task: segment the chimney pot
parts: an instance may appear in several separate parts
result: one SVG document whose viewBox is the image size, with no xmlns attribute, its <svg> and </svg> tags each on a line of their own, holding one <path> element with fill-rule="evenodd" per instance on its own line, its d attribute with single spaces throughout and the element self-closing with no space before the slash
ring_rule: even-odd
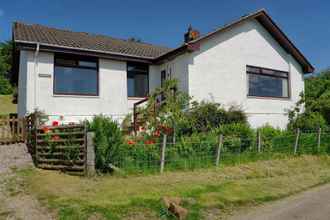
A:
<svg viewBox="0 0 330 220">
<path fill-rule="evenodd" d="M 198 30 L 194 29 L 193 28 L 190 24 L 187 31 L 184 35 L 184 42 L 187 43 L 198 38 L 199 38 L 200 34 L 200 32 Z"/>
</svg>

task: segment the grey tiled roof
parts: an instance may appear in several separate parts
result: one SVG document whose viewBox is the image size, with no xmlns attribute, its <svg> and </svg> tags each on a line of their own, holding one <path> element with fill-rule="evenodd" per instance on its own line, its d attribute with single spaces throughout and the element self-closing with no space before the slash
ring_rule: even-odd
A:
<svg viewBox="0 0 330 220">
<path fill-rule="evenodd" d="M 14 41 L 19 42 L 37 42 L 41 44 L 46 44 L 50 46 L 54 46 L 67 47 L 77 49 L 91 50 L 96 51 L 108 53 L 112 53 L 131 56 L 135 56 L 145 58 L 154 58 L 166 53 L 172 49 L 169 48 L 152 45 L 151 44 L 135 42 L 131 41 L 118 39 L 106 36 L 100 35 L 96 35 L 83 32 L 76 32 L 65 30 L 57 29 L 35 24 L 31 25 L 22 23 L 15 22 L 13 27 Z"/>
</svg>

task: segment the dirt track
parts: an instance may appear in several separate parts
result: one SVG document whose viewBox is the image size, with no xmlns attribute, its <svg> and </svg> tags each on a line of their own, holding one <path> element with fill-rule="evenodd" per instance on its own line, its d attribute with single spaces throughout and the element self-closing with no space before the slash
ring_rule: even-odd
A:
<svg viewBox="0 0 330 220">
<path fill-rule="evenodd" d="M 251 210 L 242 211 L 233 216 L 228 219 L 231 220 L 278 220 L 282 219 L 289 220 L 330 220 L 330 184 L 326 184 L 328 185 L 321 186 L 285 199 L 270 203 L 263 206 L 257 207 Z"/>
<path fill-rule="evenodd" d="M 26 168 L 32 165 L 32 160 L 24 144 L 13 144 L 11 145 L 0 145 L 0 220 L 14 220 L 18 219 L 31 220 L 44 220 L 53 219 L 53 218 L 44 207 L 41 206 L 37 199 L 32 196 L 25 193 L 22 184 L 20 180 L 15 174 L 14 170 L 19 169 Z"/>
</svg>

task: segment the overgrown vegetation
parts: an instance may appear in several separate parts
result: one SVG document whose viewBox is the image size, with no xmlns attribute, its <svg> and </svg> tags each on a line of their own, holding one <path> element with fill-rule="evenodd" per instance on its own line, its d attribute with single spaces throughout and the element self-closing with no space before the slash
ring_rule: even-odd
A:
<svg viewBox="0 0 330 220">
<path fill-rule="evenodd" d="M 162 175 L 127 177 L 102 176 L 89 179 L 65 175 L 60 173 L 41 170 L 29 170 L 18 173 L 23 179 L 28 192 L 36 196 L 48 207 L 57 211 L 58 219 L 88 219 L 96 216 L 107 219 L 159 219 L 164 210 L 160 199 L 164 196 L 180 196 L 184 201 L 183 206 L 189 210 L 188 219 L 211 219 L 215 216 L 221 217 L 241 207 L 251 206 L 290 195 L 317 185 L 329 182 L 330 178 L 330 158 L 326 156 L 305 156 L 278 160 L 262 161 L 231 167 L 226 167 L 219 169 L 206 169 L 190 172 L 169 172 Z"/>
<path fill-rule="evenodd" d="M 301 95 L 301 100 L 297 103 L 295 108 L 289 111 L 289 116 L 290 122 L 287 129 L 301 128 L 307 130 L 315 129 L 315 127 L 330 127 L 330 69 L 327 69 L 319 74 L 305 79 L 305 93 Z"/>
<path fill-rule="evenodd" d="M 294 111 L 290 112 L 291 123 L 288 130 L 283 130 L 266 125 L 258 129 L 252 129 L 247 122 L 247 117 L 241 109 L 233 106 L 227 109 L 216 103 L 206 102 L 193 102 L 189 106 L 190 97 L 186 94 L 176 90 L 177 80 L 171 80 L 166 82 L 164 87 L 158 89 L 152 94 L 146 106 L 140 109 L 144 123 L 137 136 L 122 136 L 117 124 L 110 119 L 103 116 L 96 117 L 92 123 L 97 134 L 96 143 L 97 168 L 104 172 L 109 169 L 110 164 L 130 172 L 139 173 L 159 170 L 162 141 L 163 134 L 167 134 L 166 165 L 166 170 L 191 169 L 214 166 L 214 162 L 219 142 L 218 138 L 221 133 L 224 137 L 222 152 L 223 156 L 221 162 L 227 164 L 235 164 L 241 161 L 252 161 L 275 158 L 281 155 L 292 154 L 296 136 L 292 129 L 299 127 L 315 132 L 311 134 L 302 133 L 297 153 L 320 153 L 320 148 L 324 152 L 330 151 L 325 145 L 316 150 L 317 140 L 316 133 L 318 126 L 325 127 L 326 122 L 321 120 L 322 116 L 309 111 L 293 116 Z M 258 130 L 261 134 L 262 147 L 258 150 L 257 135 Z M 124 121 L 125 127 L 129 126 L 131 114 Z M 322 140 L 323 145 L 329 141 L 327 134 Z M 110 129 L 106 124 L 111 123 Z M 302 101 L 297 105 L 302 105 Z"/>
<path fill-rule="evenodd" d="M 13 87 L 14 84 L 13 75 L 11 71 L 12 65 L 12 49 L 13 45 L 11 41 L 6 41 L 8 42 L 4 42 L 0 43 L 0 95 L 7 95 L 12 94 L 14 90 Z"/>
<path fill-rule="evenodd" d="M 91 123 L 89 123 L 89 129 L 95 133 L 94 143 L 95 141 L 95 151 L 96 159 L 95 157 L 96 168 L 102 172 L 106 172 L 110 170 L 110 166 L 116 161 L 118 161 L 122 150 L 124 149 L 121 147 L 124 143 L 122 133 L 117 123 L 110 118 L 101 115 L 99 116 L 95 116 Z"/>
</svg>

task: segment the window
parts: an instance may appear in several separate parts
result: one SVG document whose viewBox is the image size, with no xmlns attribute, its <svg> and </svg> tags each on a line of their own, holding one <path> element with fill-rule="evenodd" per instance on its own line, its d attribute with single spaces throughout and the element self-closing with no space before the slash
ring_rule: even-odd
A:
<svg viewBox="0 0 330 220">
<path fill-rule="evenodd" d="M 97 59 L 82 57 L 55 55 L 54 76 L 54 94 L 75 95 L 83 95 L 98 96 L 98 64 Z"/>
<path fill-rule="evenodd" d="M 127 66 L 127 82 L 128 96 L 131 97 L 145 97 L 148 95 L 149 89 L 148 70 L 149 66 L 145 64 L 133 63 L 128 63 Z"/>
<path fill-rule="evenodd" d="M 269 97 L 289 98 L 289 87 L 288 72 L 275 70 L 264 68 L 251 66 L 247 66 L 248 86 L 248 96 Z"/>
</svg>

